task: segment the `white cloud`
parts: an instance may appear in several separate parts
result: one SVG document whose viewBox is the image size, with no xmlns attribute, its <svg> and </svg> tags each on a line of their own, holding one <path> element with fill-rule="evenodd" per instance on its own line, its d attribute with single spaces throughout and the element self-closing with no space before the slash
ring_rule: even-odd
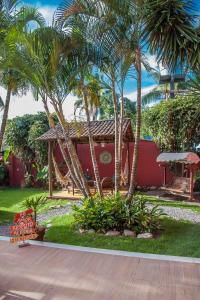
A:
<svg viewBox="0 0 200 300">
<path fill-rule="evenodd" d="M 131 101 L 136 101 L 137 99 L 137 89 L 136 91 L 126 94 L 125 97 L 129 98 Z M 143 96 L 147 94 L 158 85 L 151 85 L 151 86 L 143 88 L 142 91 L 142 96 Z"/>
<path fill-rule="evenodd" d="M 36 114 L 37 112 L 44 111 L 43 105 L 41 101 L 35 101 L 31 92 L 28 92 L 27 94 L 20 97 L 16 96 L 12 96 L 10 105 L 9 114 L 9 118 L 13 118 L 17 116 L 22 116 L 25 114 Z M 65 116 L 67 120 L 73 119 L 74 108 L 74 104 L 77 98 L 73 95 L 69 95 L 64 103 L 63 108 Z M 2 88 L 0 88 L 0 94 L 4 101 L 6 97 L 6 90 Z M 51 106 L 50 109 L 53 113 L 53 109 Z"/>
<path fill-rule="evenodd" d="M 42 14 L 46 20 L 47 25 L 51 25 L 52 23 L 54 13 L 56 9 L 56 7 L 52 6 L 38 6 L 38 9 Z"/>
<path fill-rule="evenodd" d="M 157 69 L 158 69 L 161 75 L 165 75 L 168 74 L 167 70 L 163 67 L 162 63 L 158 63 L 156 59 L 156 56 L 154 55 L 147 55 L 146 57 L 149 64 L 152 68 Z"/>
</svg>

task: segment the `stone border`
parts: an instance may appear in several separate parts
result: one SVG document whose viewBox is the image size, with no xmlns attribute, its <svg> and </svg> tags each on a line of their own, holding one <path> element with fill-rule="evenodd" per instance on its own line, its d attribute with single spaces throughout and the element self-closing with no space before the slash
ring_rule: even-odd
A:
<svg viewBox="0 0 200 300">
<path fill-rule="evenodd" d="M 164 261 L 179 262 L 200 264 L 200 258 L 185 257 L 175 256 L 162 255 L 134 252 L 123 251 L 113 250 L 102 249 L 86 247 L 77 246 L 62 244 L 47 242 L 34 241 L 30 241 L 28 242 L 32 245 L 46 247 L 60 249 L 72 251 L 79 251 L 81 252 L 92 253 L 110 255 L 129 257 L 137 258 L 142 259 L 146 259 Z M 0 236 L 0 241 L 5 241 L 9 242 L 10 238 L 8 237 Z"/>
</svg>

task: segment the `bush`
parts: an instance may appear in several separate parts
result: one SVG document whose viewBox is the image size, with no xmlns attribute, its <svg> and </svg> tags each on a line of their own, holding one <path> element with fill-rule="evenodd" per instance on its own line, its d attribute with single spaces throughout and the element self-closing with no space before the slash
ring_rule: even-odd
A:
<svg viewBox="0 0 200 300">
<path fill-rule="evenodd" d="M 4 185 L 7 184 L 8 178 L 8 171 L 5 165 L 6 164 L 1 163 L 0 166 L 0 185 Z"/>
<path fill-rule="evenodd" d="M 157 206 L 151 207 L 147 207 L 147 201 L 145 201 L 144 196 L 135 195 L 135 200 L 130 207 L 126 202 L 120 195 L 114 196 L 108 196 L 101 200 L 98 195 L 93 198 L 84 199 L 81 206 L 74 205 L 73 207 L 75 223 L 81 228 L 86 230 L 93 229 L 97 232 L 105 232 L 109 230 L 114 230 L 123 231 L 124 229 L 128 229 L 136 231 L 137 233 L 146 232 L 152 232 L 160 228 L 160 218 L 163 214 L 161 210 Z"/>
</svg>

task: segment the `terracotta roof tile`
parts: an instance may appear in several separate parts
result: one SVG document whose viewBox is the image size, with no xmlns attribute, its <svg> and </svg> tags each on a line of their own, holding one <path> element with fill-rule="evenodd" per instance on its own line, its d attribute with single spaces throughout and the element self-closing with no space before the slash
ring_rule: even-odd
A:
<svg viewBox="0 0 200 300">
<path fill-rule="evenodd" d="M 114 120 L 104 120 L 102 121 L 92 121 L 91 124 L 94 140 L 100 141 L 107 140 L 113 140 L 114 138 L 115 128 L 115 124 Z M 88 139 L 88 135 L 87 122 L 82 122 L 76 123 L 72 122 L 74 123 L 69 123 L 69 136 L 74 140 L 76 140 L 80 142 L 84 142 Z M 132 140 L 134 139 L 131 124 L 131 120 L 129 119 L 124 119 L 123 130 L 123 132 L 124 140 L 134 141 Z M 54 131 L 55 130 L 51 129 L 45 133 L 40 137 L 39 136 L 38 140 L 45 141 L 52 140 L 56 140 L 56 136 Z M 56 128 L 59 138 L 64 139 L 62 129 L 60 125 L 57 125 Z"/>
</svg>

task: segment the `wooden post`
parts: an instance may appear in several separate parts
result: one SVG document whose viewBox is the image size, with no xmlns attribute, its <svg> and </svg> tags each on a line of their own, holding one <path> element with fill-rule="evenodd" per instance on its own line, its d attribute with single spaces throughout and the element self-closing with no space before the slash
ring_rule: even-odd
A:
<svg viewBox="0 0 200 300">
<path fill-rule="evenodd" d="M 193 199 L 193 195 L 194 181 L 194 176 L 193 169 L 194 168 L 190 167 L 190 201 L 194 200 Z"/>
<path fill-rule="evenodd" d="M 53 168 L 52 158 L 53 150 L 53 145 L 51 141 L 48 141 L 48 167 L 49 171 L 48 169 L 49 175 L 49 196 L 52 197 L 53 193 L 53 180 L 52 176 Z"/>
<path fill-rule="evenodd" d="M 130 184 L 130 144 L 128 141 L 127 145 L 128 153 L 128 187 Z"/>
</svg>

